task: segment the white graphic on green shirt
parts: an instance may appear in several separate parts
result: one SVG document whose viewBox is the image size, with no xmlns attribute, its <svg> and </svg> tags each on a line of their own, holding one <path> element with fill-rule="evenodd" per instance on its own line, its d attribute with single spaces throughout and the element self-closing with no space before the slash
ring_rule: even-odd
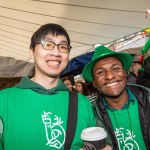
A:
<svg viewBox="0 0 150 150">
<path fill-rule="evenodd" d="M 134 138 L 135 138 L 135 137 L 134 133 L 127 129 L 121 128 L 117 129 L 119 128 L 116 128 L 115 133 L 116 137 L 118 141 L 119 147 L 120 150 L 140 150 L 140 149 L 137 143 Z"/>
<path fill-rule="evenodd" d="M 58 149 L 59 149 L 64 145 L 65 139 L 65 132 L 62 126 L 63 121 L 61 121 L 61 118 L 55 115 L 54 115 L 50 112 L 44 112 L 43 116 L 42 114 L 42 119 L 45 126 L 45 129 L 47 141 L 46 145 L 48 145 L 50 147 L 54 147 Z"/>
</svg>

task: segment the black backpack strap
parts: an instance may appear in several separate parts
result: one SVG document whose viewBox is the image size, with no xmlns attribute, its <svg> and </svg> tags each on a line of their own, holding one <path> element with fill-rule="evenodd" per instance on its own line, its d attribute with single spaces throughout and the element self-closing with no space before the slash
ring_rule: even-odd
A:
<svg viewBox="0 0 150 150">
<path fill-rule="evenodd" d="M 68 113 L 67 127 L 66 132 L 66 137 L 64 146 L 64 150 L 70 150 L 71 145 L 73 141 L 75 134 L 77 121 L 78 107 L 78 96 L 76 92 L 69 92 L 69 98 Z"/>
</svg>

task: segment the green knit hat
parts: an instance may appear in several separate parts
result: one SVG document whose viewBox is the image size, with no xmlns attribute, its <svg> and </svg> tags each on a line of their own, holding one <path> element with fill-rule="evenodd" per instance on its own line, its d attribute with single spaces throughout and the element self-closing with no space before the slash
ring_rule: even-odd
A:
<svg viewBox="0 0 150 150">
<path fill-rule="evenodd" d="M 94 81 L 93 80 L 93 76 L 92 71 L 95 64 L 96 63 L 100 60 L 101 60 L 108 57 L 114 57 L 118 58 L 121 62 L 123 66 L 125 71 L 128 71 L 132 64 L 132 56 L 130 54 L 126 53 L 117 52 L 113 51 L 102 45 L 103 46 L 100 46 L 96 48 L 93 56 L 91 62 L 88 63 L 84 68 L 82 72 L 82 74 L 85 80 L 86 80 L 90 82 Z"/>
</svg>

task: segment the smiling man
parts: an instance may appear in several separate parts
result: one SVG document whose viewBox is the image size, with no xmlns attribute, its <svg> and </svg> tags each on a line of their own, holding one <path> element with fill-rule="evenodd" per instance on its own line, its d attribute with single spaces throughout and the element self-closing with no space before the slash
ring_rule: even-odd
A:
<svg viewBox="0 0 150 150">
<path fill-rule="evenodd" d="M 60 74 L 64 69 L 68 63 L 69 55 L 71 49 L 69 36 L 65 29 L 61 26 L 56 24 L 47 24 L 40 27 L 33 35 L 31 39 L 30 52 L 32 58 L 33 58 L 35 66 L 35 74 L 33 78 L 23 77 L 20 83 L 10 88 L 0 91 L 0 131 L 3 130 L 2 134 L 0 133 L 0 150 L 56 150 L 79 150 L 83 145 L 80 135 L 83 129 L 88 127 L 95 126 L 95 119 L 93 111 L 90 103 L 88 99 L 84 96 L 80 94 L 76 95 L 76 93 L 71 94 L 66 86 L 59 78 Z M 70 98 L 70 96 L 77 96 L 74 98 Z M 1 127 L 3 124 L 3 128 Z"/>
<path fill-rule="evenodd" d="M 105 127 L 108 133 L 108 143 L 112 146 L 113 150 L 122 150 L 126 149 L 131 150 L 150 150 L 150 133 L 147 131 L 150 131 L 150 94 L 149 90 L 141 86 L 133 85 L 127 85 L 126 70 L 127 72 L 132 63 L 132 55 L 125 53 L 115 52 L 111 50 L 104 46 L 98 46 L 95 50 L 92 60 L 85 67 L 82 73 L 84 78 L 88 81 L 93 82 L 94 86 L 98 89 L 99 93 L 99 97 L 95 103 L 95 108 L 97 116 L 97 124 L 101 126 Z"/>
</svg>

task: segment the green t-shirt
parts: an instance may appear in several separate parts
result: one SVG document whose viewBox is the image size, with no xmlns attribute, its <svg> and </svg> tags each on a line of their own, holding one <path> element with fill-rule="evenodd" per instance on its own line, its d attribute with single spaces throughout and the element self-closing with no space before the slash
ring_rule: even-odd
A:
<svg viewBox="0 0 150 150">
<path fill-rule="evenodd" d="M 136 99 L 133 100 L 135 101 L 130 101 L 129 106 L 124 108 L 124 109 L 119 110 L 107 109 L 107 111 L 111 119 L 115 134 L 118 141 L 119 149 L 122 150 L 146 150 L 146 148 L 143 137 L 141 129 L 139 120 L 138 107 L 138 103 Z"/>
<path fill-rule="evenodd" d="M 3 142 L 2 143 L 6 150 L 63 150 L 63 146 L 65 141 L 68 110 L 69 92 L 65 85 L 60 81 L 56 87 L 52 89 L 48 90 L 33 82 L 27 78 L 23 78 L 20 83 L 14 87 L 10 88 L 0 91 L 0 118 L 2 119 L 4 130 L 2 138 Z M 91 126 L 95 126 L 95 119 L 91 105 L 89 99 L 82 95 L 78 93 L 78 117 L 76 131 L 72 146 L 71 145 L 71 150 L 76 150 L 80 149 L 83 145 L 80 135 L 83 129 Z M 1 145 L 0 149 L 1 150 Z"/>
</svg>

